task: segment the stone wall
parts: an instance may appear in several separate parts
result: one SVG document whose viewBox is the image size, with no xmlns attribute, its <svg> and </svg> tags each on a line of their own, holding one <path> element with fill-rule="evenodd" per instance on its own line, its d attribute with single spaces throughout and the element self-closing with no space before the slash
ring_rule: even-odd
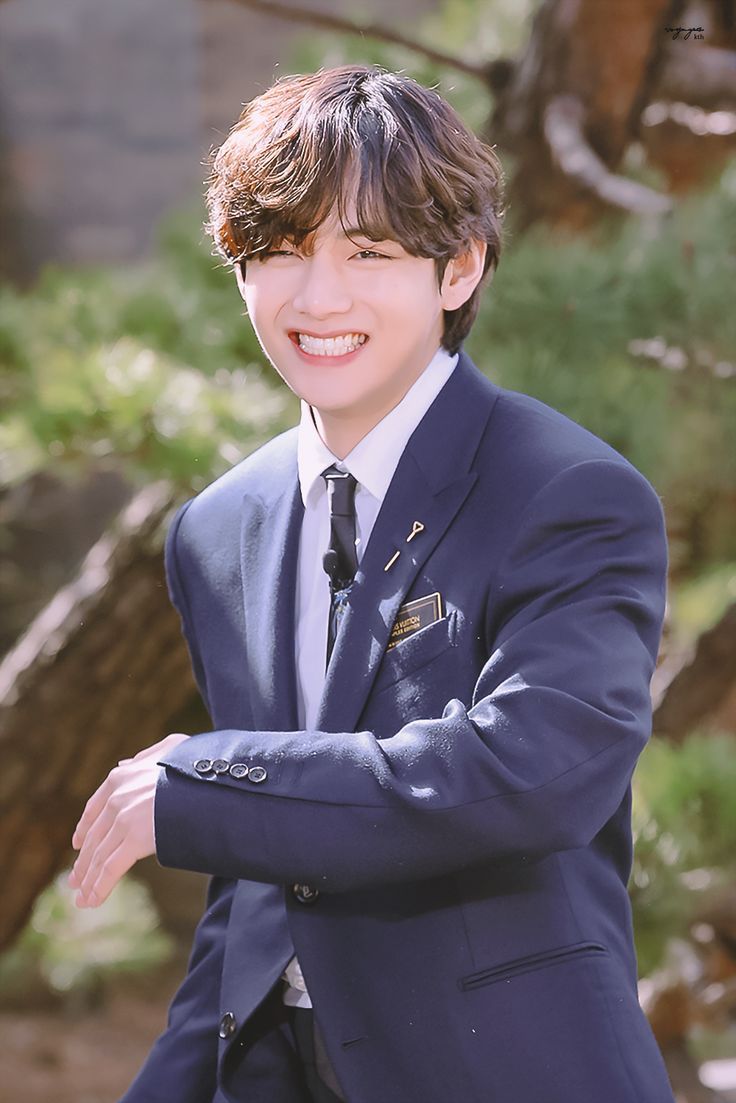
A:
<svg viewBox="0 0 736 1103">
<path fill-rule="evenodd" d="M 136 260 L 150 251 L 154 226 L 171 207 L 201 199 L 207 152 L 221 141 L 243 104 L 288 69 L 292 42 L 305 28 L 250 11 L 227 0 L 0 0 L 0 275 L 25 285 L 45 262 L 84 263 Z M 374 0 L 370 16 L 398 25 L 432 6 L 419 0 Z M 338 12 L 339 0 L 314 0 L 314 6 Z"/>
</svg>

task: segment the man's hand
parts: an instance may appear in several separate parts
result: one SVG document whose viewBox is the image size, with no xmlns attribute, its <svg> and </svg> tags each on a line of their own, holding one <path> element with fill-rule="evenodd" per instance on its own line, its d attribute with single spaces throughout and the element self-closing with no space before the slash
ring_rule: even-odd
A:
<svg viewBox="0 0 736 1103">
<path fill-rule="evenodd" d="M 80 851 L 68 880 L 71 887 L 79 890 L 75 902 L 78 907 L 96 906 L 104 902 L 121 877 L 140 859 L 155 853 L 154 830 L 154 795 L 161 768 L 156 761 L 188 737 L 181 733 L 172 733 L 154 745 L 141 751 L 132 758 L 123 760 L 115 767 L 89 800 L 72 837 L 72 846 Z"/>
</svg>

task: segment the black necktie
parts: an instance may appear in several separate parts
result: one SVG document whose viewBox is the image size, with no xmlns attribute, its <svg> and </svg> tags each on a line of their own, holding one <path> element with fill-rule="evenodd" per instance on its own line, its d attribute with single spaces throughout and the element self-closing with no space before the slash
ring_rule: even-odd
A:
<svg viewBox="0 0 736 1103">
<path fill-rule="evenodd" d="M 330 515 L 330 542 L 323 558 L 323 566 L 329 577 L 331 599 L 328 625 L 327 664 L 329 662 L 337 633 L 339 622 L 357 566 L 355 543 L 356 536 L 354 502 L 356 479 L 348 472 L 342 471 L 333 465 L 321 473 L 327 487 Z"/>
</svg>

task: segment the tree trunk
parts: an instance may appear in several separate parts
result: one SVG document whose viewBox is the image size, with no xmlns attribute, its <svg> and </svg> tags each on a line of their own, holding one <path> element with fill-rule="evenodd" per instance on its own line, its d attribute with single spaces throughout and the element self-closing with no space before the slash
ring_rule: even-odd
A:
<svg viewBox="0 0 736 1103">
<path fill-rule="evenodd" d="M 664 211 L 668 205 L 661 196 L 628 180 L 612 176 L 637 129 L 638 119 L 655 81 L 668 41 L 663 29 L 683 5 L 669 0 L 545 0 L 537 14 L 525 53 L 516 66 L 512 80 L 499 98 L 489 130 L 500 146 L 513 152 L 515 160 L 512 200 L 521 226 L 543 219 L 551 223 L 577 227 L 589 225 L 610 204 L 643 213 Z"/>
<path fill-rule="evenodd" d="M 476 77 L 496 106 L 482 137 L 512 155 L 508 202 L 517 228 L 523 229 L 538 221 L 573 228 L 588 227 L 610 210 L 656 217 L 673 209 L 671 197 L 618 173 L 632 143 L 639 143 L 653 165 L 667 176 L 674 195 L 703 182 L 721 166 L 736 144 L 736 115 L 729 110 L 734 105 L 736 16 L 735 0 L 603 0 L 543 0 L 537 12 L 527 46 L 518 59 L 500 57 L 481 62 L 444 51 L 373 20 L 322 12 L 299 0 L 235 0 L 242 6 L 318 30 L 368 37 L 404 48 L 436 64 Z M 675 34 L 676 28 L 703 25 L 703 33 L 696 37 Z"/>
<path fill-rule="evenodd" d="M 657 671 L 653 680 L 653 695 L 654 701 L 653 728 L 655 733 L 675 743 L 681 742 L 696 726 L 712 717 L 724 703 L 736 684 L 736 601 L 727 608 L 717 623 L 698 638 L 692 656 L 686 659 L 663 663 Z"/>
<path fill-rule="evenodd" d="M 72 857 L 70 837 L 86 801 L 116 762 L 167 735 L 169 721 L 196 693 L 177 615 L 168 600 L 162 562 L 162 539 L 172 508 L 171 489 L 161 482 L 140 492 L 87 556 L 76 579 L 57 594 L 0 664 L 0 747 L 5 765 L 0 777 L 0 867 L 3 871 L 3 899 L 0 911 L 0 948 L 6 946 L 25 924 L 37 895 Z"/>
</svg>

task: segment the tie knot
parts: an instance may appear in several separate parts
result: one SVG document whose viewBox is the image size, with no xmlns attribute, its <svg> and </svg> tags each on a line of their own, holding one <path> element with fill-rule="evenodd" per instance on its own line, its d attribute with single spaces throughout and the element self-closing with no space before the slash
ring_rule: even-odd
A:
<svg viewBox="0 0 736 1103">
<path fill-rule="evenodd" d="M 357 482 L 353 475 L 346 471 L 342 471 L 333 464 L 321 473 L 327 487 L 330 512 L 331 516 L 354 517 L 354 500 Z"/>
</svg>

